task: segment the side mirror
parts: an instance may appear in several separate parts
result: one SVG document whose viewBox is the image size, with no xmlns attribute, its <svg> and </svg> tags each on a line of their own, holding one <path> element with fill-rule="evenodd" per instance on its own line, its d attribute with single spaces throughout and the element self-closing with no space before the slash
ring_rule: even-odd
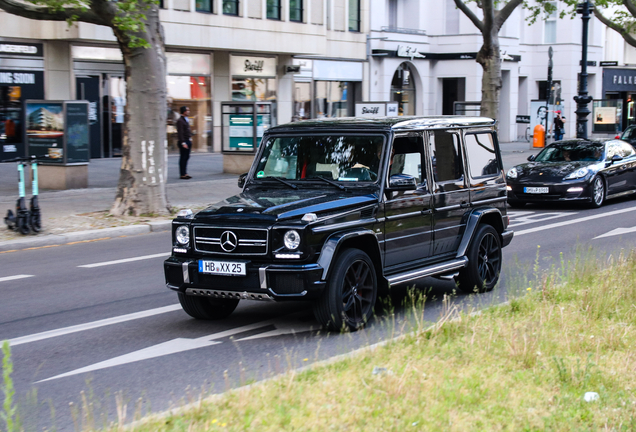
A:
<svg viewBox="0 0 636 432">
<path fill-rule="evenodd" d="M 528 156 L 527 160 L 530 161 L 534 161 L 535 159 L 535 155 L 531 155 L 529 156 Z"/>
<path fill-rule="evenodd" d="M 242 189 L 245 185 L 246 181 L 246 176 L 247 178 L 248 173 L 244 173 L 240 175 L 238 179 L 238 187 Z"/>
<path fill-rule="evenodd" d="M 619 155 L 615 154 L 611 159 L 612 163 L 618 162 L 623 160 L 623 157 Z"/>
<path fill-rule="evenodd" d="M 417 190 L 417 180 L 413 177 L 409 175 L 403 174 L 395 174 L 390 177 L 389 184 L 389 190 L 396 191 Z"/>
</svg>

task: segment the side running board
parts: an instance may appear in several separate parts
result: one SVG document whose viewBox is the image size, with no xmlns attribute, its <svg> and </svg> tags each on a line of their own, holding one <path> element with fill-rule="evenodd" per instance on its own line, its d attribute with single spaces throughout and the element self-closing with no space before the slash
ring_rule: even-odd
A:
<svg viewBox="0 0 636 432">
<path fill-rule="evenodd" d="M 440 275 L 448 272 L 466 267 L 468 260 L 465 256 L 451 261 L 422 268 L 408 271 L 388 276 L 387 279 L 391 285 L 394 285 L 407 282 L 424 277 Z"/>
</svg>

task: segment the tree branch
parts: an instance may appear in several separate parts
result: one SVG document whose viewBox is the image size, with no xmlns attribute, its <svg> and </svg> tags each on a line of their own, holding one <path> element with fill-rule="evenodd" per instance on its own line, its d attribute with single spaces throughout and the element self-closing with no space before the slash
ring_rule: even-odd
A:
<svg viewBox="0 0 636 432">
<path fill-rule="evenodd" d="M 514 10 L 521 4 L 522 4 L 523 0 L 510 0 L 503 8 L 495 13 L 495 20 L 494 24 L 496 32 L 498 32 Z"/>
<path fill-rule="evenodd" d="M 599 8 L 594 8 L 594 14 L 596 18 L 608 27 L 614 30 L 620 34 L 627 43 L 635 47 L 636 47 L 636 38 L 629 33 L 626 29 L 607 18 L 600 12 Z"/>
<path fill-rule="evenodd" d="M 46 7 L 37 6 L 12 0 L 0 0 L 0 8 L 11 14 L 30 19 L 38 20 L 61 21 L 66 21 L 70 19 L 74 19 L 78 21 L 101 25 L 110 26 L 109 23 L 91 10 L 84 10 L 77 8 L 66 8 L 60 11 L 54 11 Z"/>
<path fill-rule="evenodd" d="M 483 35 L 484 27 L 483 22 L 479 19 L 469 7 L 461 0 L 454 0 L 455 3 L 458 9 L 460 9 L 473 23 L 479 30 Z"/>
</svg>

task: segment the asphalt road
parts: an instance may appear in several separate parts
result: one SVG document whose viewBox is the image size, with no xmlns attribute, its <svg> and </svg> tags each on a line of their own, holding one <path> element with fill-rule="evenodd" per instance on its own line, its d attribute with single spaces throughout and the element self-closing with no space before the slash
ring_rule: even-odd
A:
<svg viewBox="0 0 636 432">
<path fill-rule="evenodd" d="M 175 293 L 165 288 L 161 263 L 169 253 L 169 232 L 143 235 L 0 254 L 0 340 L 9 339 L 12 346 L 15 385 L 26 430 L 75 430 L 84 422 L 100 425 L 117 419 L 117 398 L 127 405 L 126 421 L 130 421 L 137 412 L 158 411 L 196 400 L 203 394 L 216 393 L 359 348 L 407 331 L 415 323 L 410 309 L 402 306 L 408 296 L 406 287 L 398 288 L 391 298 L 395 308 L 394 314 L 382 313 L 365 330 L 351 334 L 327 334 L 319 332 L 309 306 L 304 303 L 262 303 L 243 301 L 230 318 L 215 323 L 192 320 L 180 309 Z M 526 293 L 524 278 L 532 278 L 540 244 L 538 263 L 544 270 L 559 264 L 561 252 L 566 260 L 575 258 L 578 249 L 603 257 L 633 248 L 636 243 L 636 200 L 623 199 L 594 210 L 571 206 L 545 207 L 529 206 L 522 210 L 511 210 L 511 226 L 516 233 L 514 240 L 504 251 L 504 273 L 500 285 L 491 293 L 476 296 L 456 295 L 451 302 L 464 309 L 505 301 L 510 296 Z M 430 289 L 423 317 L 426 322 L 435 322 L 448 308 L 442 297 L 453 294 L 454 283 L 429 278 L 417 282 L 418 293 Z M 83 409 L 82 391 L 90 406 Z"/>
</svg>

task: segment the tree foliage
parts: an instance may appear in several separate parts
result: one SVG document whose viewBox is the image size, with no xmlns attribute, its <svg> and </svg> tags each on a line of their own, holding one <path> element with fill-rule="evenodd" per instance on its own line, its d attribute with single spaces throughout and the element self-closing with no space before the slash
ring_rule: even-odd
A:
<svg viewBox="0 0 636 432">
<path fill-rule="evenodd" d="M 601 22 L 619 33 L 628 44 L 636 47 L 636 38 L 634 35 L 636 32 L 636 5 L 633 0 L 596 0 L 595 5 L 594 14 Z"/>
</svg>

